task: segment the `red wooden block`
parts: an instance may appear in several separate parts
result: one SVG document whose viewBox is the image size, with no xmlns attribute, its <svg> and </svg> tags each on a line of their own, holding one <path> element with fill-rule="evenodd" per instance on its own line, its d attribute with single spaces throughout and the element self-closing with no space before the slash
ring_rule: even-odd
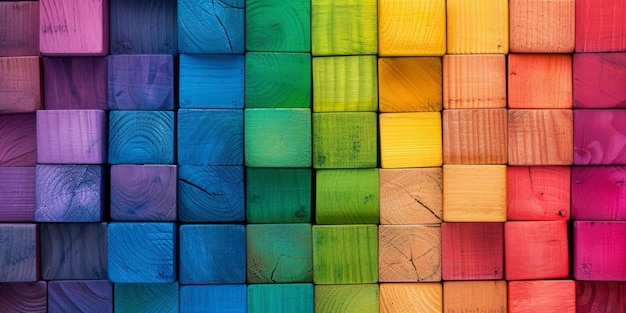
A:
<svg viewBox="0 0 626 313">
<path fill-rule="evenodd" d="M 573 276 L 577 280 L 614 281 L 626 281 L 626 238 L 626 222 L 582 221 L 576 221 L 574 224 L 573 272 Z"/>
<path fill-rule="evenodd" d="M 575 282 L 572 280 L 538 280 L 534 281 L 517 281 L 508 283 L 508 313 L 526 313 L 530 312 L 553 313 L 576 313 L 576 299 Z"/>
<path fill-rule="evenodd" d="M 506 280 L 522 280 L 543 279 L 562 278 L 567 277 L 569 272 L 568 263 L 568 244 L 567 221 L 544 221 L 532 222 L 529 221 L 525 222 L 506 222 L 504 226 L 505 248 L 505 258 Z"/>
<path fill-rule="evenodd" d="M 442 278 L 445 280 L 491 280 L 503 278 L 503 223 L 442 223 Z"/>
<path fill-rule="evenodd" d="M 572 196 L 572 218 L 578 220 L 626 220 L 626 188 L 624 188 L 626 180 L 626 167 L 622 166 L 576 166 L 572 168 L 572 187 L 571 192 Z"/>
<path fill-rule="evenodd" d="M 0 2 L 0 29 L 3 29 L 0 33 L 0 57 L 9 56 L 39 56 L 39 2 L 35 1 L 24 1 L 22 2 Z"/>
<path fill-rule="evenodd" d="M 43 61 L 44 91 L 44 101 L 46 109 L 95 109 L 106 110 L 108 105 L 107 100 L 107 59 L 103 57 L 66 57 L 62 58 L 58 57 L 50 58 L 46 57 Z"/>
<path fill-rule="evenodd" d="M 564 109 L 572 107 L 572 57 L 568 54 L 510 54 L 508 57 L 508 108 L 517 109 L 555 109 L 559 108 Z"/>
<path fill-rule="evenodd" d="M 16 114 L 14 115 L 0 115 L 0 166 L 34 166 L 36 162 L 36 121 L 35 114 Z"/>
<path fill-rule="evenodd" d="M 507 169 L 507 220 L 568 220 L 570 216 L 570 168 L 565 166 L 509 166 Z"/>
<path fill-rule="evenodd" d="M 573 64 L 574 108 L 588 108 L 592 109 L 601 108 L 626 108 L 626 88 L 624 88 L 624 81 L 626 81 L 626 53 L 578 53 L 573 55 Z"/>
<path fill-rule="evenodd" d="M 606 164 L 619 165 L 626 164 L 626 110 L 574 110 L 574 164 Z"/>
<path fill-rule="evenodd" d="M 626 312 L 626 282 L 584 281 L 576 281 L 576 308 L 577 312 Z"/>
<path fill-rule="evenodd" d="M 626 14 L 626 2 L 618 0 L 576 0 L 576 14 L 575 18 L 576 22 L 575 30 L 576 34 L 575 38 L 576 52 L 598 52 L 621 51 L 626 50 L 626 24 L 623 19 Z"/>
<path fill-rule="evenodd" d="M 33 56 L 27 57 L 4 57 L 0 58 L 0 96 L 0 114 L 15 113 L 30 113 L 42 108 L 41 98 L 40 61 L 39 57 Z"/>
<path fill-rule="evenodd" d="M 30 222 L 34 221 L 35 202 L 35 167 L 0 167 L 0 221 L 5 222 Z"/>
</svg>

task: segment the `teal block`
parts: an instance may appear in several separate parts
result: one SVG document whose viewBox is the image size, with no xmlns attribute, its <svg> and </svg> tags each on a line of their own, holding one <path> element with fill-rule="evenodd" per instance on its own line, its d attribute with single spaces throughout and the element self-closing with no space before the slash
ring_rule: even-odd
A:
<svg viewBox="0 0 626 313">
<path fill-rule="evenodd" d="M 247 288 L 245 284 L 229 284 L 225 285 L 208 285 L 180 286 L 180 313 L 203 313 L 207 312 L 216 313 L 246 313 Z"/>
<path fill-rule="evenodd" d="M 313 313 L 314 309 L 314 293 L 312 284 L 252 284 L 248 286 L 248 313 Z"/>
<path fill-rule="evenodd" d="M 174 283 L 142 284 L 132 284 L 120 283 L 114 284 L 114 312 L 120 312 L 147 313 L 152 313 L 156 312 L 163 313 L 179 313 L 179 284 L 175 281 Z"/>
<path fill-rule="evenodd" d="M 178 0 L 178 49 L 180 53 L 206 53 L 219 54 L 244 53 L 244 36 L 245 0 L 223 0 L 219 1 L 209 0 Z"/>
<path fill-rule="evenodd" d="M 246 214 L 248 223 L 306 223 L 310 222 L 311 216 L 311 201 L 312 179 L 311 169 L 257 168 L 246 168 Z"/>
<path fill-rule="evenodd" d="M 379 224 L 379 205 L 380 199 L 379 184 L 379 173 L 377 168 L 372 169 L 354 169 L 320 170 L 316 171 L 316 222 L 319 224 Z"/>
<path fill-rule="evenodd" d="M 180 54 L 179 102 L 180 108 L 240 109 L 244 107 L 244 55 L 200 55 Z"/>
<path fill-rule="evenodd" d="M 172 164 L 174 161 L 174 112 L 166 111 L 111 111 L 109 117 L 109 149 L 108 160 L 110 164 Z"/>
<path fill-rule="evenodd" d="M 276 51 L 309 52 L 311 48 L 311 0 L 292 0 L 288 1 L 280 0 L 248 0 L 246 4 L 246 49 L 249 51 Z"/>
</svg>

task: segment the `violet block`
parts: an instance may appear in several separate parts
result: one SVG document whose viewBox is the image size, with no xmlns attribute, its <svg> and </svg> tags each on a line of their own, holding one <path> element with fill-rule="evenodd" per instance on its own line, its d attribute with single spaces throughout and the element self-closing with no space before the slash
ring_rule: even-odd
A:
<svg viewBox="0 0 626 313">
<path fill-rule="evenodd" d="M 573 256 L 573 275 L 576 280 L 605 281 L 626 281 L 626 249 L 626 222 L 622 221 L 617 222 L 611 221 L 575 221 L 573 236 L 574 241 Z"/>
<path fill-rule="evenodd" d="M 64 280 L 60 281 L 50 281 L 48 284 L 48 308 L 49 312 L 79 312 L 102 313 L 108 313 L 113 312 L 113 287 L 111 283 L 105 280 Z"/>
<path fill-rule="evenodd" d="M 43 313 L 48 312 L 47 307 L 47 284 L 44 280 L 31 283 L 8 283 L 0 284 L 0 312 L 4 312 Z"/>
<path fill-rule="evenodd" d="M 0 166 L 34 166 L 36 163 L 36 150 L 37 146 L 36 135 L 36 118 L 35 114 L 16 114 L 12 115 L 0 115 Z"/>
<path fill-rule="evenodd" d="M 574 164 L 588 165 L 589 164 L 626 165 L 626 110 L 620 109 L 614 110 L 598 109 L 596 110 L 574 110 Z"/>
<path fill-rule="evenodd" d="M 37 244 L 37 224 L 0 224 L 0 282 L 33 282 L 38 280 L 39 275 L 38 271 L 39 267 L 37 253 L 38 249 Z"/>
<path fill-rule="evenodd" d="M 572 218 L 576 220 L 626 220 L 626 184 L 626 166 L 572 166 L 571 201 Z"/>
<path fill-rule="evenodd" d="M 107 82 L 107 59 L 104 57 L 58 57 L 52 58 L 48 57 L 43 60 L 44 72 L 43 71 L 44 84 L 44 101 L 46 109 L 51 109 L 55 110 L 64 109 L 89 109 L 106 110 L 107 106 L 106 96 L 107 96 L 106 86 Z"/>
<path fill-rule="evenodd" d="M 5 222 L 33 222 L 35 213 L 35 167 L 0 167 L 0 221 Z"/>
</svg>

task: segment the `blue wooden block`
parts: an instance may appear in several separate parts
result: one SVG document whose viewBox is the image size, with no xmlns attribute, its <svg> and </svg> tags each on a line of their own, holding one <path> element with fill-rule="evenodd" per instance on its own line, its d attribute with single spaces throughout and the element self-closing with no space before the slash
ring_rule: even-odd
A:
<svg viewBox="0 0 626 313">
<path fill-rule="evenodd" d="M 63 281 L 50 281 L 48 284 L 48 312 L 82 312 L 105 313 L 113 312 L 112 284 L 108 281 L 104 280 L 67 280 Z"/>
<path fill-rule="evenodd" d="M 174 61 L 172 55 L 112 55 L 108 57 L 108 108 L 112 110 L 174 110 Z"/>
<path fill-rule="evenodd" d="M 50 224 L 46 223 L 40 225 L 41 241 L 41 257 L 42 279 L 47 280 L 76 279 L 107 279 L 107 238 L 106 233 L 107 223 L 58 223 Z"/>
<path fill-rule="evenodd" d="M 248 313 L 314 313 L 314 301 L 313 284 L 252 284 L 248 286 Z"/>
<path fill-rule="evenodd" d="M 232 284 L 230 285 L 206 285 L 184 286 L 180 286 L 180 313 L 202 313 L 206 312 L 219 313 L 246 313 L 246 284 Z"/>
<path fill-rule="evenodd" d="M 0 307 L 2 312 L 22 312 L 26 313 L 31 312 L 48 312 L 47 307 L 47 283 L 44 281 L 39 281 L 32 283 L 6 283 L 0 284 Z"/>
<path fill-rule="evenodd" d="M 176 225 L 172 223 L 111 223 L 108 227 L 108 274 L 110 282 L 119 283 L 157 283 L 174 282 L 176 278 L 176 260 L 175 256 L 176 246 Z"/>
<path fill-rule="evenodd" d="M 180 229 L 180 269 L 179 278 L 181 284 L 237 284 L 246 282 L 246 230 L 244 225 L 182 225 Z"/>
<path fill-rule="evenodd" d="M 178 175 L 178 216 L 180 221 L 187 222 L 241 222 L 245 220 L 244 201 L 244 172 L 242 166 L 198 166 L 180 165 Z"/>
<path fill-rule="evenodd" d="M 35 209 L 35 167 L 0 167 L 0 222 L 33 222 Z"/>
<path fill-rule="evenodd" d="M 110 111 L 109 136 L 109 164 L 171 164 L 174 160 L 174 112 L 168 111 Z"/>
<path fill-rule="evenodd" d="M 163 313 L 179 313 L 179 284 L 175 282 L 173 283 L 137 284 L 130 284 L 120 283 L 114 284 L 114 308 L 115 312 L 150 313 L 156 312 Z"/>
<path fill-rule="evenodd" d="M 39 267 L 37 253 L 38 249 L 37 244 L 37 224 L 0 224 L 0 282 L 35 282 L 38 278 L 38 269 Z"/>
<path fill-rule="evenodd" d="M 223 0 L 219 1 L 211 0 L 178 0 L 178 48 L 180 53 L 213 53 L 217 54 L 244 53 L 244 36 L 245 0 Z"/>
<path fill-rule="evenodd" d="M 103 165 L 36 165 L 36 172 L 35 222 L 100 222 L 103 218 L 104 195 L 103 182 Z"/>
<path fill-rule="evenodd" d="M 181 108 L 218 108 L 231 109 L 236 108 L 240 109 L 244 107 L 244 55 L 197 55 L 181 54 L 180 59 L 179 104 Z"/>
<path fill-rule="evenodd" d="M 193 165 L 243 165 L 243 110 L 195 110 L 181 109 L 178 113 L 178 164 Z"/>
</svg>

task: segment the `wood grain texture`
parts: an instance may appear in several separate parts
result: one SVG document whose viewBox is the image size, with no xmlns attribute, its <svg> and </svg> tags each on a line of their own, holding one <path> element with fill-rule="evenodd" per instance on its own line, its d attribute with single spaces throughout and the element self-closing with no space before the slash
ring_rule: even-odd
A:
<svg viewBox="0 0 626 313">
<path fill-rule="evenodd" d="M 224 109 L 242 109 L 244 105 L 244 55 L 238 55 L 180 54 L 179 97 L 179 104 L 181 108 Z"/>
<path fill-rule="evenodd" d="M 152 312 L 175 313 L 179 313 L 179 285 L 177 281 L 173 283 L 137 284 L 130 284 L 120 283 L 114 284 L 114 312 L 127 312 L 148 313 Z"/>
<path fill-rule="evenodd" d="M 597 52 L 624 51 L 626 48 L 626 25 L 623 21 L 623 17 L 626 12 L 626 3 L 620 1 L 602 0 L 598 1 L 590 0 L 577 0 L 575 17 L 576 21 L 576 39 L 575 52 Z"/>
<path fill-rule="evenodd" d="M 29 166 L 34 166 L 36 163 L 37 145 L 36 138 L 36 118 L 35 114 L 16 114 L 12 115 L 0 115 L 0 166 L 4 167 L 11 166 L 16 166 L 20 167 Z"/>
<path fill-rule="evenodd" d="M 307 0 L 284 1 L 278 0 L 248 0 L 246 3 L 246 30 L 245 38 L 247 51 L 270 51 L 293 52 L 310 52 L 311 48 L 311 2 Z"/>
<path fill-rule="evenodd" d="M 0 221 L 5 222 L 30 222 L 34 221 L 35 203 L 35 167 L 0 167 Z"/>
<path fill-rule="evenodd" d="M 505 54 L 509 52 L 509 9 L 507 0 L 447 0 L 447 54 L 471 54 L 482 53 Z"/>
<path fill-rule="evenodd" d="M 84 312 L 86 311 L 102 313 L 113 313 L 113 284 L 105 280 L 67 280 L 65 281 L 52 281 L 48 283 L 48 310 L 51 312 Z"/>
<path fill-rule="evenodd" d="M 572 108 L 572 56 L 568 54 L 510 54 L 508 57 L 508 108 L 515 109 L 565 109 Z"/>
<path fill-rule="evenodd" d="M 442 166 L 442 127 L 441 114 L 438 112 L 416 112 L 414 113 L 383 113 L 379 115 L 380 131 L 380 144 L 381 166 L 384 168 L 405 168 Z"/>
<path fill-rule="evenodd" d="M 170 283 L 176 281 L 176 266 L 177 262 L 176 251 L 178 243 L 177 236 L 177 226 L 173 223 L 133 223 L 110 223 L 107 228 L 108 270 L 109 281 L 115 283 Z"/>
<path fill-rule="evenodd" d="M 440 223 L 442 220 L 443 199 L 442 190 L 443 186 L 442 175 L 442 169 L 438 167 L 431 168 L 399 169 L 379 169 L 380 191 L 380 224 L 411 224 Z"/>
<path fill-rule="evenodd" d="M 379 282 L 432 282 L 441 280 L 441 228 L 439 224 L 430 224 L 428 225 L 381 225 L 379 228 L 379 251 L 378 255 L 379 277 Z"/>
<path fill-rule="evenodd" d="M 108 163 L 113 164 L 127 163 L 134 164 L 170 164 L 174 162 L 174 112 L 168 111 L 113 111 L 109 113 L 109 128 Z"/>
<path fill-rule="evenodd" d="M 505 267 L 507 280 L 529 280 L 544 279 L 567 278 L 569 273 L 568 228 L 566 221 L 525 221 L 523 222 L 506 222 L 504 226 L 505 248 Z"/>
<path fill-rule="evenodd" d="M 389 58 L 378 58 L 378 65 L 379 105 L 379 112 L 402 112 L 425 111 L 441 111 L 442 107 L 442 63 L 441 58 L 435 57 L 393 57 Z"/>
<path fill-rule="evenodd" d="M 36 224 L 0 224 L 0 238 L 3 238 L 0 242 L 0 282 L 34 282 L 38 280 L 39 276 L 39 263 L 38 252 L 39 248 L 38 239 L 38 229 Z"/>
<path fill-rule="evenodd" d="M 177 12 L 178 14 L 178 49 L 180 53 L 240 54 L 244 52 L 244 39 L 245 0 L 179 0 Z"/>
<path fill-rule="evenodd" d="M 576 220 L 602 220 L 606 221 L 611 220 L 626 220 L 626 189 L 624 189 L 624 183 L 626 180 L 626 167 L 620 166 L 572 166 L 571 193 L 572 218 Z"/>
<path fill-rule="evenodd" d="M 247 289 L 245 284 L 225 284 L 221 285 L 184 285 L 180 286 L 180 312 L 192 312 L 197 313 L 209 311 L 218 312 L 246 312 L 246 307 L 247 297 L 246 293 Z"/>
<path fill-rule="evenodd" d="M 573 86 L 574 108 L 588 109 L 609 108 L 626 108 L 626 91 L 619 82 L 626 80 L 626 53 L 579 53 L 573 55 Z"/>
<path fill-rule="evenodd" d="M 595 313 L 608 312 L 613 312 L 622 313 L 626 308 L 626 282 L 607 282 L 585 281 L 576 281 L 576 312 L 591 312 Z"/>
<path fill-rule="evenodd" d="M 507 169 L 507 220 L 526 220 L 530 221 L 545 220 L 569 220 L 570 216 L 570 187 L 571 175 L 570 168 L 565 166 L 509 166 Z"/>
<path fill-rule="evenodd" d="M 445 313 L 479 312 L 490 313 L 503 313 L 507 312 L 507 283 L 503 280 L 495 280 L 493 281 L 449 281 L 443 282 L 443 305 Z"/>
<path fill-rule="evenodd" d="M 443 105 L 444 109 L 460 109 L 505 108 L 507 104 L 506 67 L 506 59 L 504 55 L 496 55 L 477 54 L 473 55 L 445 55 L 443 58 Z"/>
<path fill-rule="evenodd" d="M 489 280 L 502 279 L 504 276 L 504 240 L 503 223 L 441 223 L 442 277 L 445 280 Z"/>
<path fill-rule="evenodd" d="M 626 164 L 626 110 L 576 110 L 574 113 L 574 164 L 582 164 L 586 165 L 597 164 L 610 164 L 619 165 Z"/>
<path fill-rule="evenodd" d="M 313 313 L 314 309 L 314 289 L 312 284 L 249 284 L 247 292 L 248 296 L 247 307 L 247 312 L 252 313 Z"/>
<path fill-rule="evenodd" d="M 332 312 L 341 313 L 379 313 L 379 286 L 376 284 L 356 284 L 354 285 L 316 285 L 314 290 L 315 298 L 315 313 L 328 313 Z"/>
<path fill-rule="evenodd" d="M 573 52 L 575 45 L 575 0 L 509 0 L 510 24 L 510 48 L 511 52 L 536 53 L 568 53 Z"/>
<path fill-rule="evenodd" d="M 43 70 L 44 100 L 46 109 L 56 110 L 69 109 L 84 109 L 107 110 L 107 58 L 103 57 L 45 57 L 43 60 Z"/>
<path fill-rule="evenodd" d="M 442 312 L 442 288 L 441 283 L 380 283 L 380 313 L 401 313 L 405 312 L 430 313 L 438 313 Z"/>
<path fill-rule="evenodd" d="M 514 313 L 533 312 L 558 313 L 576 313 L 576 306 L 575 283 L 573 280 L 536 280 L 534 281 L 516 281 L 508 283 L 508 312 Z"/>
<path fill-rule="evenodd" d="M 379 220 L 379 182 L 378 169 L 374 168 L 370 169 L 342 169 L 320 170 L 316 170 L 315 212 L 317 224 L 378 224 Z"/>
<path fill-rule="evenodd" d="M 100 165 L 50 165 L 38 164 L 36 168 L 35 221 L 40 222 L 100 222 L 103 218 L 105 207 L 104 167 Z"/>
<path fill-rule="evenodd" d="M 0 114 L 25 113 L 32 113 L 43 108 L 42 101 L 40 74 L 41 73 L 39 56 L 30 56 L 28 57 L 4 57 L 0 58 L 0 75 L 3 79 L 0 82 Z"/>
<path fill-rule="evenodd" d="M 307 223 L 311 221 L 312 169 L 258 168 L 246 168 L 246 221 L 249 223 Z"/>
<path fill-rule="evenodd" d="M 443 162 L 447 164 L 507 164 L 507 109 L 453 109 L 443 111 Z"/>
<path fill-rule="evenodd" d="M 573 277 L 577 280 L 610 281 L 626 281 L 626 269 L 623 265 L 626 261 L 626 251 L 622 248 L 626 243 L 626 222 L 622 221 L 574 221 L 573 240 L 574 244 L 573 253 Z"/>
<path fill-rule="evenodd" d="M 6 312 L 43 313 L 48 312 L 47 307 L 47 283 L 44 281 L 39 281 L 32 283 L 6 283 L 0 284 L 2 291 L 0 294 L 0 307 Z"/>
<path fill-rule="evenodd" d="M 23 1 L 19 2 L 4 2 L 0 3 L 0 21 L 1 28 L 5 30 L 0 35 L 0 57 L 15 56 L 39 56 L 39 2 Z"/>
<path fill-rule="evenodd" d="M 509 165 L 568 165 L 572 164 L 574 156 L 573 149 L 574 145 L 573 140 L 573 115 L 572 110 L 564 109 L 554 109 L 550 110 L 508 110 L 508 161 Z"/>
</svg>

